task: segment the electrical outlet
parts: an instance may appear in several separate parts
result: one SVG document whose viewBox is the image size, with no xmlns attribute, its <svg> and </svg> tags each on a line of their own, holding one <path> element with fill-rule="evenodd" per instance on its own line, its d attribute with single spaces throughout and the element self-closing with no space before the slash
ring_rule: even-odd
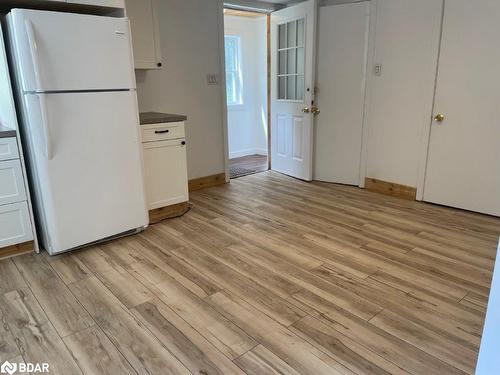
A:
<svg viewBox="0 0 500 375">
<path fill-rule="evenodd" d="M 382 64 L 380 63 L 376 63 L 374 66 L 374 75 L 377 76 L 381 76 L 382 74 Z"/>
<path fill-rule="evenodd" d="M 215 74 L 208 74 L 207 77 L 207 81 L 208 85 L 218 85 L 219 83 L 219 75 Z"/>
</svg>

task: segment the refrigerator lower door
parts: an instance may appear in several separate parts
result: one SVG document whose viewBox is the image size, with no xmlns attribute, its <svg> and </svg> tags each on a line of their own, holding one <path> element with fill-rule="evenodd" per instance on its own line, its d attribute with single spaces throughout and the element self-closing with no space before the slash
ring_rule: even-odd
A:
<svg viewBox="0 0 500 375">
<path fill-rule="evenodd" d="M 14 63 L 19 66 L 21 84 L 23 92 L 88 91 L 135 88 L 135 81 L 129 22 L 127 18 L 119 18 L 23 9 L 13 9 L 7 17 L 10 39 L 14 49 Z"/>
<path fill-rule="evenodd" d="M 147 225 L 148 221 L 143 174 L 142 156 L 139 137 L 139 125 L 135 90 L 114 92 L 47 94 L 29 94 L 24 96 L 27 120 L 24 125 L 32 171 L 32 180 L 43 246 L 51 255 Z"/>
</svg>

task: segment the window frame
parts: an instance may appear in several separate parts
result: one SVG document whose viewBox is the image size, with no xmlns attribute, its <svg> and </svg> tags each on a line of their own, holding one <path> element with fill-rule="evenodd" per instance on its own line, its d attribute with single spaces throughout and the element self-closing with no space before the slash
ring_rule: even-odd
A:
<svg viewBox="0 0 500 375">
<path fill-rule="evenodd" d="M 224 35 L 225 57 L 227 61 L 226 49 L 227 51 L 226 44 L 227 39 L 232 39 L 236 41 L 236 49 L 234 65 L 237 69 L 228 71 L 228 65 L 226 60 L 225 62 L 226 91 L 226 100 L 228 108 L 232 110 L 244 109 L 244 82 L 243 78 L 242 57 L 242 36 L 237 33 L 233 32 L 229 32 Z M 235 81 L 235 96 L 237 97 L 237 101 L 229 101 L 228 90 L 228 74 L 233 74 L 235 77 L 234 83 Z"/>
<path fill-rule="evenodd" d="M 276 81 L 276 100 L 280 102 L 295 103 L 304 103 L 306 100 L 305 75 L 306 71 L 306 55 L 307 51 L 306 44 L 306 39 L 307 17 L 297 17 L 299 18 L 286 19 L 276 25 L 276 47 L 277 45 L 276 62 L 277 66 L 275 79 Z M 295 62 L 295 73 L 289 73 L 288 70 L 289 65 L 288 60 L 288 51 L 294 50 Z M 294 46 L 289 46 L 288 35 L 289 37 L 288 26 L 293 23 L 295 26 L 295 36 L 296 42 Z M 295 89 L 294 94 L 295 98 L 288 98 L 288 77 L 295 77 Z M 280 73 L 280 68 L 281 64 L 280 57 L 281 52 L 285 53 L 285 73 Z M 285 97 L 280 97 L 280 79 L 285 79 Z M 280 26 L 284 26 L 285 36 L 284 42 L 285 46 L 281 48 L 280 33 Z M 301 98 L 297 96 L 297 82 L 300 77 L 302 80 L 302 85 Z M 302 44 L 299 43 L 299 32 L 298 25 L 300 21 L 303 21 L 302 38 Z M 298 51 L 302 49 L 302 59 L 300 59 L 303 71 L 300 74 L 298 70 L 299 64 L 299 56 Z"/>
</svg>

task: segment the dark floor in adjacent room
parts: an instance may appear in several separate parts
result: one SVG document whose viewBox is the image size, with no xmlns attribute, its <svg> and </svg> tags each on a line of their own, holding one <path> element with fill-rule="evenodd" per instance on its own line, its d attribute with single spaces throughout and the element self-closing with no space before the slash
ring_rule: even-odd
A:
<svg viewBox="0 0 500 375">
<path fill-rule="evenodd" d="M 263 155 L 251 155 L 242 157 L 230 159 L 230 177 L 231 179 L 265 171 L 269 170 L 268 169 L 268 161 L 267 156 Z"/>
</svg>

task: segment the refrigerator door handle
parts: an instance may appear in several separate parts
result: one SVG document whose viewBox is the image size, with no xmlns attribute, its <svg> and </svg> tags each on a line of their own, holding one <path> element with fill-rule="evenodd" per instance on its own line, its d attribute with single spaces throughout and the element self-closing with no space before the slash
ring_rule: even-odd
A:
<svg viewBox="0 0 500 375">
<path fill-rule="evenodd" d="M 32 61 L 35 79 L 36 89 L 37 93 L 38 92 L 42 91 L 42 86 L 41 82 L 39 62 L 38 55 L 38 47 L 35 32 L 31 20 L 25 19 L 25 24 L 29 45 Z"/>
<path fill-rule="evenodd" d="M 45 94 L 38 94 L 41 115 L 42 127 L 43 132 L 45 141 L 45 150 L 46 156 L 48 160 L 52 160 L 53 156 L 51 137 L 51 134 L 49 125 L 47 112 L 46 99 Z"/>
</svg>

